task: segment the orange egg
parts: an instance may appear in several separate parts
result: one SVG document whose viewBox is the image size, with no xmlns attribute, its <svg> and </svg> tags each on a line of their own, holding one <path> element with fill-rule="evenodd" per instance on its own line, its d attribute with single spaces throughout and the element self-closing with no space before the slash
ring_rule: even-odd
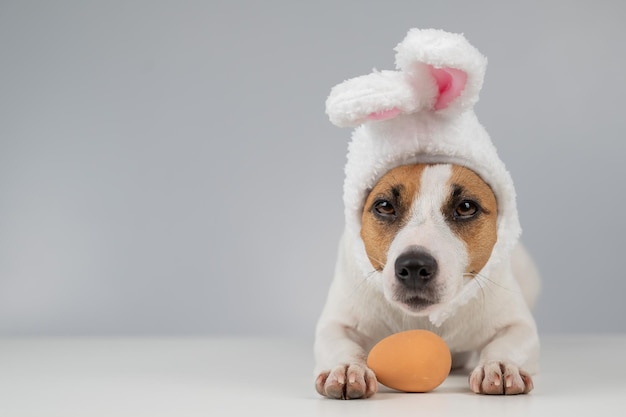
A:
<svg viewBox="0 0 626 417">
<path fill-rule="evenodd" d="M 368 356 L 367 363 L 368 367 L 374 371 L 379 382 L 390 388 L 407 392 L 428 392 L 439 386 L 447 377 L 451 368 L 451 353 L 443 339 L 434 333 L 426 330 L 411 330 L 394 334 L 379 341 L 371 350 Z"/>
</svg>

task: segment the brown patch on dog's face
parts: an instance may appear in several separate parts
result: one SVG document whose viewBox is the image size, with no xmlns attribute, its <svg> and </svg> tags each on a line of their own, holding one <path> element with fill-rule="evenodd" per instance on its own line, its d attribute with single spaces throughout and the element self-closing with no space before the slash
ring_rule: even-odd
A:
<svg viewBox="0 0 626 417">
<path fill-rule="evenodd" d="M 453 231 L 465 244 L 469 260 L 466 272 L 474 274 L 479 272 L 485 265 L 489 259 L 497 238 L 497 204 L 495 196 L 490 187 L 474 172 L 466 168 L 453 165 L 449 184 L 451 193 L 444 209 L 444 214 L 448 223 Z"/>
<path fill-rule="evenodd" d="M 405 223 L 410 214 L 410 210 L 414 200 L 419 191 L 420 177 L 426 165 L 417 164 L 402 166 L 392 169 L 383 176 L 369 193 L 365 203 L 362 218 L 361 234 L 369 260 L 376 270 L 381 271 L 386 263 L 388 250 L 395 236 Z"/>
</svg>

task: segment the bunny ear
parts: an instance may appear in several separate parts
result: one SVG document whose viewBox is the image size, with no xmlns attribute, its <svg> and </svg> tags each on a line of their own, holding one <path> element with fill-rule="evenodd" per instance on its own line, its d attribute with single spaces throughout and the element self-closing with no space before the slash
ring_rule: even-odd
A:
<svg viewBox="0 0 626 417">
<path fill-rule="evenodd" d="M 404 40 L 396 47 L 396 64 L 397 68 L 413 76 L 422 76 L 416 73 L 423 74 L 423 67 L 428 67 L 431 77 L 439 91 L 433 105 L 433 110 L 441 110 L 452 108 L 461 111 L 472 107 L 478 100 L 480 91 L 482 87 L 487 61 L 485 57 L 460 34 L 449 33 L 441 30 L 429 29 L 424 30 L 412 29 L 408 33 Z"/>
<path fill-rule="evenodd" d="M 426 84 L 423 89 L 416 86 L 412 78 L 407 78 L 405 73 L 394 71 L 376 71 L 370 74 L 350 79 L 334 87 L 326 101 L 326 111 L 332 123 L 340 127 L 355 127 L 367 121 L 378 121 L 391 119 L 401 114 L 411 113 L 420 109 L 428 102 L 432 102 L 432 98 L 435 93 L 433 85 Z"/>
<path fill-rule="evenodd" d="M 465 110 L 472 107 L 477 101 L 482 84 L 486 67 L 486 58 L 461 35 L 430 29 L 424 30 L 412 29 L 396 48 L 396 66 L 400 71 L 376 71 L 367 75 L 350 79 L 334 87 L 326 102 L 326 111 L 332 123 L 341 127 L 355 127 L 365 122 L 393 119 L 399 115 L 412 113 L 425 109 L 448 112 Z"/>
<path fill-rule="evenodd" d="M 439 110 L 447 108 L 455 99 L 459 97 L 464 90 L 467 82 L 467 73 L 461 70 L 453 68 L 436 68 L 432 66 L 429 66 L 431 74 L 434 78 L 438 88 L 438 95 L 433 106 L 435 110 Z"/>
</svg>

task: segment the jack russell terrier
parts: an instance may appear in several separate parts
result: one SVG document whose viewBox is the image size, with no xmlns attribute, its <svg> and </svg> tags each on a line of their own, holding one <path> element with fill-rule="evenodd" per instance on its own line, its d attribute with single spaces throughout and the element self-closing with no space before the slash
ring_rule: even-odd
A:
<svg viewBox="0 0 626 417">
<path fill-rule="evenodd" d="M 331 122 L 340 127 L 355 127 L 348 153 L 344 186 L 345 228 L 340 243 L 335 275 L 317 327 L 314 350 L 316 359 L 315 382 L 317 393 L 331 398 L 351 399 L 371 397 L 377 390 L 376 375 L 366 365 L 367 352 L 385 336 L 411 329 L 427 329 L 443 337 L 452 353 L 453 368 L 471 367 L 469 386 L 473 392 L 484 394 L 526 394 L 534 388 L 531 375 L 538 370 L 539 340 L 531 310 L 540 289 L 539 276 L 531 258 L 519 242 L 520 228 L 512 179 L 473 110 L 483 82 L 487 59 L 461 35 L 435 30 L 412 29 L 396 48 L 396 71 L 378 71 L 345 81 L 332 89 L 325 106 Z"/>
</svg>

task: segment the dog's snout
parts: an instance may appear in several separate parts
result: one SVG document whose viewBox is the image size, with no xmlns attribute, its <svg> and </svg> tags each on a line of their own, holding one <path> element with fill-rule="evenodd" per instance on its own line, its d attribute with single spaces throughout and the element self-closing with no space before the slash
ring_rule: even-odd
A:
<svg viewBox="0 0 626 417">
<path fill-rule="evenodd" d="M 438 268 L 437 262 L 435 258 L 423 250 L 410 251 L 403 254 L 398 257 L 395 262 L 395 275 L 397 279 L 406 286 L 416 289 L 420 289 L 436 276 Z"/>
</svg>

